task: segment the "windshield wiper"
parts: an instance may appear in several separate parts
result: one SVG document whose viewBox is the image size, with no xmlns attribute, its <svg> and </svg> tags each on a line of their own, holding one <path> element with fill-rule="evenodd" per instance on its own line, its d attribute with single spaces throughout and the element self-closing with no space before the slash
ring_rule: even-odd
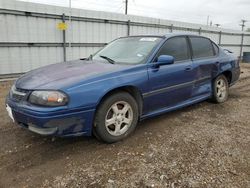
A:
<svg viewBox="0 0 250 188">
<path fill-rule="evenodd" d="M 106 56 L 100 55 L 98 56 L 108 61 L 109 63 L 114 64 L 116 62 L 114 60 Z"/>
<path fill-rule="evenodd" d="M 83 58 L 80 58 L 80 60 L 87 60 L 88 61 L 92 60 L 93 55 L 91 54 L 90 56 L 86 58 L 87 57 Z"/>
</svg>

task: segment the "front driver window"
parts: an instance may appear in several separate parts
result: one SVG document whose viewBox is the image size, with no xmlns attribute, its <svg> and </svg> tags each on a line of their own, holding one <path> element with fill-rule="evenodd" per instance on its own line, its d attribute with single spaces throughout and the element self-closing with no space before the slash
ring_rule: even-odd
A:
<svg viewBox="0 0 250 188">
<path fill-rule="evenodd" d="M 162 47 L 159 52 L 157 56 L 158 58 L 161 55 L 169 55 L 174 57 L 175 59 L 175 61 L 181 61 L 185 60 L 190 59 L 187 42 L 186 37 L 175 37 L 168 39 Z"/>
</svg>

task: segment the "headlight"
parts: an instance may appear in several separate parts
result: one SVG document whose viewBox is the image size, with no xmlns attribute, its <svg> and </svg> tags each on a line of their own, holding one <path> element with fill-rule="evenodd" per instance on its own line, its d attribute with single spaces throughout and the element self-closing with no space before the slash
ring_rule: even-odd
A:
<svg viewBox="0 0 250 188">
<path fill-rule="evenodd" d="M 29 101 L 30 103 L 45 106 L 61 106 L 66 105 L 68 101 L 68 97 L 63 93 L 58 91 L 33 91 L 29 97 Z"/>
</svg>

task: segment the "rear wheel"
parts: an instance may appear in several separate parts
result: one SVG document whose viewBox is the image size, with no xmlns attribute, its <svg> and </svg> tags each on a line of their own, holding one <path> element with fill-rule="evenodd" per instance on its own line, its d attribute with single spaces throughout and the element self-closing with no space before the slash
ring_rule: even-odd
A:
<svg viewBox="0 0 250 188">
<path fill-rule="evenodd" d="M 138 119 L 138 106 L 135 100 L 129 93 L 123 92 L 119 92 L 110 96 L 103 101 L 97 110 L 95 118 L 94 128 L 94 132 L 97 137 L 105 142 L 110 143 L 116 142 L 121 140 L 127 137 L 131 133 L 132 133 L 136 126 Z"/>
<path fill-rule="evenodd" d="M 228 98 L 229 89 L 228 82 L 227 78 L 223 75 L 220 75 L 214 80 L 213 85 L 213 94 L 212 98 L 214 102 L 219 103 L 225 102 Z"/>
</svg>

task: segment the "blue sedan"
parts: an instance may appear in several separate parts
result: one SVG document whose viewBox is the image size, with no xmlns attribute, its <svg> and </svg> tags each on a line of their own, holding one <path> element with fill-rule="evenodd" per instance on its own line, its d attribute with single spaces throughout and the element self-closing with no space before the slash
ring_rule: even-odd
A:
<svg viewBox="0 0 250 188">
<path fill-rule="evenodd" d="M 167 34 L 163 36 L 135 36 L 118 38 L 88 58 L 50 65 L 31 71 L 19 78 L 12 87 L 6 99 L 6 108 L 12 120 L 21 126 L 29 130 L 42 135 L 71 136 L 89 136 L 93 134 L 99 139 L 108 143 L 116 142 L 125 138 L 135 130 L 138 121 L 209 99 L 220 104 L 228 99 L 228 89 L 239 79 L 240 69 L 238 60 L 230 53 L 223 50 L 208 38 L 187 34 Z"/>
</svg>

